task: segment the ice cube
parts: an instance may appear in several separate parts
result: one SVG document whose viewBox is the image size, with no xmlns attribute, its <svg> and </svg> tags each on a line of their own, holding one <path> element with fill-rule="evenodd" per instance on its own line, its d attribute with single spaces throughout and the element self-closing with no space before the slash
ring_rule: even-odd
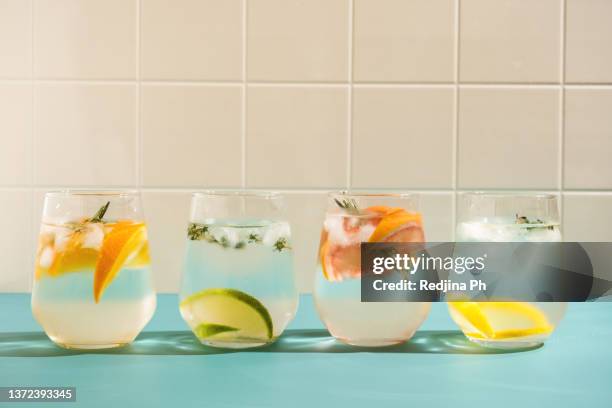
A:
<svg viewBox="0 0 612 408">
<path fill-rule="evenodd" d="M 52 248 L 48 246 L 42 250 L 42 251 L 39 258 L 39 266 L 43 268 L 49 268 L 54 260 L 55 254 Z"/>
<path fill-rule="evenodd" d="M 104 238 L 104 231 L 103 224 L 99 223 L 91 223 L 86 225 L 84 233 L 84 237 L 82 247 L 85 248 L 89 248 L 97 250 L 101 248 Z"/>
<path fill-rule="evenodd" d="M 234 247 L 239 241 L 239 235 L 235 228 L 227 227 L 222 227 L 218 226 L 212 227 L 212 226 L 208 228 L 210 235 L 219 243 L 226 246 Z"/>
<path fill-rule="evenodd" d="M 324 227 L 327 231 L 329 235 L 328 238 L 332 243 L 342 246 L 348 246 L 360 243 L 361 242 L 367 242 L 374 231 L 376 227 L 371 223 L 367 222 L 365 223 L 361 220 L 357 218 L 352 219 L 357 221 L 354 225 L 350 225 L 349 231 L 345 226 L 345 222 L 352 223 L 353 221 L 341 216 L 329 215 L 324 222 Z"/>
<path fill-rule="evenodd" d="M 272 224 L 265 230 L 262 242 L 265 245 L 272 246 L 281 238 L 289 239 L 290 235 L 290 227 L 288 223 L 284 222 L 281 222 Z"/>
</svg>

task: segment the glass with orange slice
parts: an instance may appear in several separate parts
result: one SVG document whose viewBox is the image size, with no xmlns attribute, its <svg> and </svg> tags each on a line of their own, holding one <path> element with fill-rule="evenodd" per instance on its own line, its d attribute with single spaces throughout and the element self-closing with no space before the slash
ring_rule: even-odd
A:
<svg viewBox="0 0 612 408">
<path fill-rule="evenodd" d="M 527 193 L 523 194 L 466 192 L 458 196 L 458 220 L 455 239 L 459 242 L 558 242 L 562 240 L 560 226 L 557 196 L 548 194 Z M 484 302 L 467 301 L 448 303 L 451 316 L 469 340 L 484 346 L 496 348 L 522 348 L 540 345 L 550 336 L 565 314 L 567 304 L 562 302 Z"/>
<path fill-rule="evenodd" d="M 35 263 L 35 277 L 32 292 L 32 313 L 51 340 L 62 347 L 80 349 L 100 349 L 117 347 L 131 343 L 152 317 L 156 306 L 156 298 L 152 283 L 146 224 L 143 219 L 140 195 L 135 192 L 109 192 L 67 191 L 46 193 Z"/>
<path fill-rule="evenodd" d="M 418 195 L 410 193 L 386 194 L 352 194 L 347 192 L 329 193 L 328 206 L 323 224 L 319 249 L 314 294 L 317 311 L 330 333 L 339 340 L 352 345 L 371 347 L 394 345 L 408 340 L 427 317 L 431 304 L 424 302 L 393 302 L 369 303 L 361 302 L 361 244 L 365 242 L 425 243 L 422 215 L 418 211 Z"/>
</svg>

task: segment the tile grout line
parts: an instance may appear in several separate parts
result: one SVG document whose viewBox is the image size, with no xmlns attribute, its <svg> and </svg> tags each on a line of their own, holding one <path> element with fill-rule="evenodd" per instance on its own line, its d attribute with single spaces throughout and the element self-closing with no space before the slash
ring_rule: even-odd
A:
<svg viewBox="0 0 612 408">
<path fill-rule="evenodd" d="M 31 100 L 31 111 L 32 119 L 30 124 L 30 141 L 31 145 L 30 158 L 31 162 L 29 167 L 31 172 L 28 192 L 30 204 L 29 214 L 30 214 L 29 226 L 30 224 L 28 241 L 31 245 L 35 244 L 34 238 L 36 235 L 37 225 L 34 224 L 37 217 L 35 213 L 36 209 L 33 185 L 34 186 L 36 178 L 36 166 L 35 153 L 36 149 L 35 127 L 36 120 L 35 111 L 35 89 L 34 82 L 30 82 Z M 31 49 L 30 53 L 31 59 L 31 67 L 30 80 L 34 80 L 35 70 L 35 54 L 34 49 L 35 41 L 34 18 L 34 0 L 30 0 L 30 11 Z M 32 274 L 28 274 L 26 291 L 30 292 L 34 283 Z M 34 250 L 31 250 L 29 261 L 33 269 L 35 260 Z"/>
<path fill-rule="evenodd" d="M 300 87 L 339 88 L 352 86 L 356 88 L 453 88 L 457 86 L 461 88 L 490 88 L 513 89 L 558 89 L 563 88 L 576 89 L 611 90 L 612 83 L 575 83 L 571 82 L 547 83 L 521 82 L 512 83 L 508 82 L 422 82 L 359 82 L 349 81 L 345 82 L 289 81 L 260 81 L 254 80 L 247 83 L 252 87 Z M 80 79 L 72 78 L 0 78 L 0 84 L 32 84 L 55 85 L 65 84 L 76 85 L 135 85 L 139 82 L 142 84 L 158 86 L 204 86 L 219 87 L 242 86 L 245 81 L 223 80 L 174 80 L 152 79 L 111 79 L 89 78 Z"/>
<path fill-rule="evenodd" d="M 142 32 L 141 28 L 142 20 L 141 16 L 142 10 L 142 0 L 137 0 L 136 5 L 136 81 L 137 79 L 136 88 L 136 115 L 137 113 L 136 124 L 137 152 L 137 186 L 138 190 L 142 190 L 144 178 L 143 171 L 143 148 L 142 125 L 142 112 L 141 89 L 141 41 Z"/>
<path fill-rule="evenodd" d="M 454 27 L 454 70 L 453 74 L 454 84 L 454 91 L 453 95 L 454 99 L 453 108 L 453 127 L 452 150 L 453 155 L 452 178 L 452 187 L 453 191 L 452 198 L 451 221 L 451 239 L 455 240 L 455 233 L 457 218 L 457 194 L 458 180 L 459 158 L 459 90 L 460 44 L 460 40 L 459 36 L 460 30 L 460 0 L 455 0 Z"/>
<path fill-rule="evenodd" d="M 247 73 L 247 63 L 248 51 L 247 47 L 248 37 L 247 26 L 248 22 L 248 18 L 247 14 L 248 10 L 248 4 L 247 0 L 242 0 L 242 68 L 242 81 L 241 85 L 242 89 L 241 102 L 241 187 L 246 189 L 247 181 L 247 100 L 248 84 Z"/>
<path fill-rule="evenodd" d="M 350 191 L 352 184 L 352 163 L 353 159 L 352 155 L 353 129 L 353 81 L 354 31 L 354 14 L 355 4 L 354 0 L 349 0 L 348 9 L 348 79 L 349 81 L 348 92 L 347 123 L 347 145 L 346 184 L 346 189 Z"/>
<path fill-rule="evenodd" d="M 561 17 L 560 25 L 561 29 L 560 54 L 561 61 L 560 66 L 560 78 L 561 86 L 559 98 L 559 125 L 558 171 L 559 203 L 559 220 L 563 233 L 564 217 L 564 167 L 565 145 L 565 82 L 566 60 L 566 30 L 567 0 L 561 0 Z"/>
</svg>

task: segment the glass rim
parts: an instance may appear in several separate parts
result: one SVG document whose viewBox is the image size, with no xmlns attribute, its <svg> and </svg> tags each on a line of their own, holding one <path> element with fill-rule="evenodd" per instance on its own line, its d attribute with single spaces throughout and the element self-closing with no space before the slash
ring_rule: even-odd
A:
<svg viewBox="0 0 612 408">
<path fill-rule="evenodd" d="M 191 193 L 193 198 L 212 198 L 216 197 L 221 198 L 229 198 L 234 197 L 238 198 L 242 197 L 246 198 L 263 199 L 275 199 L 282 198 L 282 194 L 277 191 L 253 190 L 204 190 Z"/>
<path fill-rule="evenodd" d="M 136 196 L 140 194 L 140 191 L 135 189 L 123 189 L 101 190 L 97 190 L 93 189 L 89 190 L 85 189 L 65 189 L 61 190 L 53 190 L 45 192 L 45 197 L 70 197 L 81 196 L 85 197 L 89 196 L 94 197 L 115 197 Z"/>
<path fill-rule="evenodd" d="M 418 192 L 406 191 L 379 191 L 357 190 L 338 190 L 336 191 L 329 191 L 327 194 L 328 198 L 345 197 L 368 198 L 412 198 L 417 197 L 420 195 Z"/>
<path fill-rule="evenodd" d="M 545 200 L 554 200 L 559 198 L 558 194 L 545 192 L 533 191 L 535 192 L 525 191 L 461 191 L 456 193 L 460 197 L 469 197 L 492 198 L 492 199 L 499 198 L 527 198 Z"/>
</svg>

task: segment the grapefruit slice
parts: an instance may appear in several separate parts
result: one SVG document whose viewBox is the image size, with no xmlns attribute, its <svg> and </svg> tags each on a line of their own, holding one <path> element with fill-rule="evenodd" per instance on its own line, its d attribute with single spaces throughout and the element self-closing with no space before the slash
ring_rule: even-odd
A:
<svg viewBox="0 0 612 408">
<path fill-rule="evenodd" d="M 424 242 L 424 234 L 422 228 L 422 219 L 420 213 L 413 213 L 402 210 L 389 213 L 381 219 L 368 241 L 371 242 Z"/>
<path fill-rule="evenodd" d="M 361 275 L 361 249 L 360 244 L 355 244 L 347 246 L 334 245 L 327 241 L 322 245 L 321 249 L 320 260 L 324 277 L 330 281 L 340 281 L 346 278 L 359 278 Z"/>
<path fill-rule="evenodd" d="M 94 274 L 94 298 L 96 303 L 98 303 L 104 291 L 116 276 L 128 258 L 141 250 L 146 243 L 146 231 L 144 223 L 136 223 L 127 221 L 123 221 L 115 224 L 109 232 L 105 235 L 99 257 Z"/>
</svg>

